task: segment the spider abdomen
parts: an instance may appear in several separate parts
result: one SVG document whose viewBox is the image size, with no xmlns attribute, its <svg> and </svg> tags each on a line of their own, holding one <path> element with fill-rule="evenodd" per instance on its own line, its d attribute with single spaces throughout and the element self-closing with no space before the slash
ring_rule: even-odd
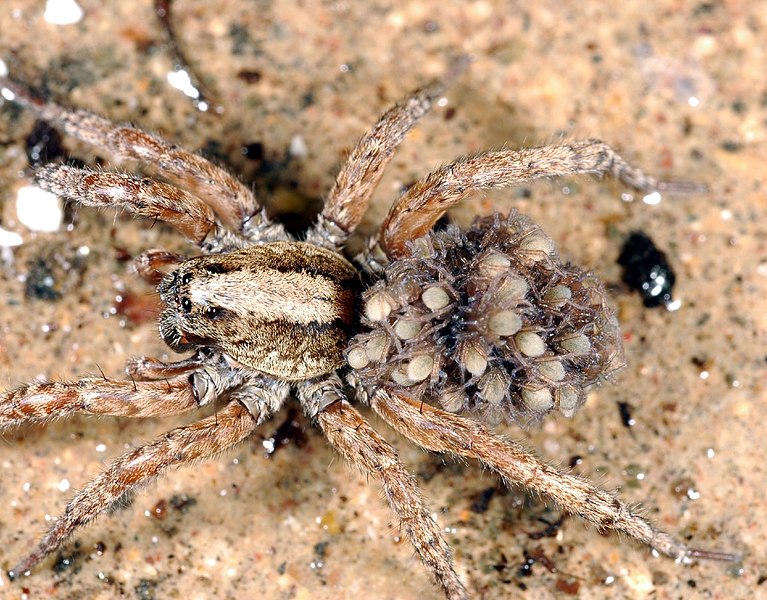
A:
<svg viewBox="0 0 767 600">
<path fill-rule="evenodd" d="M 370 330 L 352 339 L 346 358 L 367 388 L 387 386 L 455 412 L 471 412 L 490 422 L 505 420 L 525 425 L 555 410 L 571 417 L 584 402 L 587 389 L 623 364 L 622 342 L 619 327 L 608 305 L 603 284 L 592 274 L 560 261 L 552 240 L 527 217 L 513 213 L 508 218 L 497 215 L 478 219 L 467 232 L 452 226 L 411 243 L 411 255 L 390 263 L 382 279 L 364 293 L 365 315 L 363 322 Z"/>
<path fill-rule="evenodd" d="M 160 283 L 159 292 L 167 307 L 161 316 L 160 329 L 163 338 L 174 350 L 202 345 L 217 348 L 236 364 L 288 381 L 308 379 L 336 370 L 343 362 L 343 355 L 354 319 L 354 302 L 357 292 L 357 273 L 353 266 L 337 253 L 303 242 L 276 242 L 256 245 L 224 254 L 200 256 L 186 261 Z"/>
</svg>

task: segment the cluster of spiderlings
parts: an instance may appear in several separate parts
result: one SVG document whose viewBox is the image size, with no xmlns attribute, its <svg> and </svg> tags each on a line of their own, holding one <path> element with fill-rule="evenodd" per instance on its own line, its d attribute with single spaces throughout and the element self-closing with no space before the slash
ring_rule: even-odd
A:
<svg viewBox="0 0 767 600">
<path fill-rule="evenodd" d="M 478 219 L 468 232 L 452 226 L 416 241 L 411 247 L 412 256 L 391 262 L 381 279 L 365 292 L 363 324 L 368 330 L 352 338 L 345 357 L 366 388 L 386 387 L 451 411 L 471 413 L 493 424 L 505 420 L 526 425 L 555 410 L 570 418 L 584 402 L 588 389 L 624 364 L 620 329 L 607 302 L 603 284 L 593 275 L 559 260 L 552 240 L 527 217 L 513 213 L 508 218 L 497 215 Z"/>
</svg>

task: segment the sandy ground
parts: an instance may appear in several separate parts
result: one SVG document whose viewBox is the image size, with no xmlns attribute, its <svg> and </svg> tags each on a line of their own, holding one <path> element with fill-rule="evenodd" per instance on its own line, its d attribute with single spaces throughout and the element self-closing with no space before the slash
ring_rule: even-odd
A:
<svg viewBox="0 0 767 600">
<path fill-rule="evenodd" d="M 58 99 L 160 132 L 191 149 L 204 148 L 255 186 L 266 205 L 279 212 L 314 212 L 341 162 L 361 132 L 398 98 L 442 71 L 450 55 L 472 53 L 474 65 L 447 94 L 448 101 L 411 134 L 388 170 L 361 229 L 372 235 L 397 192 L 439 164 L 462 154 L 505 145 L 538 144 L 566 137 L 598 136 L 615 145 L 628 159 L 663 178 L 703 182 L 710 192 L 662 199 L 657 205 L 621 201 L 622 185 L 581 178 L 474 197 L 451 214 L 464 225 L 476 214 L 515 207 L 537 219 L 572 260 L 591 267 L 613 284 L 621 280 L 616 258 L 629 231 L 644 229 L 666 253 L 677 272 L 679 311 L 647 310 L 638 295 L 614 286 L 630 364 L 615 385 L 601 388 L 573 420 L 554 419 L 535 431 L 506 430 L 552 462 L 566 465 L 644 505 L 652 519 L 701 547 L 742 552 L 743 563 L 682 566 L 570 519 L 540 536 L 561 514 L 518 488 L 506 491 L 487 472 L 421 453 L 371 417 L 416 474 L 456 553 L 459 571 L 474 598 L 744 598 L 767 594 L 767 474 L 760 454 L 767 436 L 765 374 L 767 355 L 767 236 L 765 230 L 767 87 L 764 76 L 767 12 L 764 2 L 715 3 L 624 0 L 618 10 L 600 2 L 541 2 L 534 8 L 501 1 L 320 2 L 178 1 L 174 20 L 188 52 L 225 110 L 222 115 L 202 114 L 164 79 L 172 64 L 149 1 L 83 0 L 84 18 L 73 26 L 45 22 L 43 0 L 5 0 L 0 8 L 0 58 L 21 60 L 30 76 Z M 300 415 L 304 444 L 292 440 L 269 460 L 264 444 L 287 417 L 283 412 L 248 443 L 216 461 L 172 472 L 114 514 L 100 519 L 23 581 L 10 583 L 6 575 L 77 488 L 114 457 L 184 421 L 78 418 L 4 433 L 0 445 L 0 597 L 5 598 L 368 598 L 436 598 L 440 596 L 398 531 L 376 484 L 350 471 Z M 157 245 L 193 253 L 170 229 L 91 210 L 68 211 L 59 232 L 34 234 L 17 220 L 16 190 L 31 180 L 24 142 L 35 120 L 7 102 L 0 106 L 0 226 L 23 237 L 23 245 L 3 251 L 0 267 L 0 389 L 38 378 L 71 379 L 88 372 L 119 376 L 128 355 L 166 355 L 153 324 L 115 311 L 117 295 L 140 303 L 150 290 L 131 273 L 129 257 Z M 89 163 L 97 159 L 92 149 L 65 138 L 66 152 Z M 630 404 L 634 426 L 623 426 L 618 403 Z M 52 276 L 57 299 L 45 300 L 45 275 Z M 42 275 L 42 290 L 30 295 L 28 283 Z"/>
</svg>

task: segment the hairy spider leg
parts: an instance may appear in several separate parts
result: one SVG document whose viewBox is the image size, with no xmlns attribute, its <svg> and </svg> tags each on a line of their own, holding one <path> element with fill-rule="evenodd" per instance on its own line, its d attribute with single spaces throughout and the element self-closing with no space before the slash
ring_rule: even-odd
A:
<svg viewBox="0 0 767 600">
<path fill-rule="evenodd" d="M 156 136 L 129 125 L 118 125 L 103 117 L 84 110 L 71 110 L 38 97 L 24 86 L 5 77 L 0 77 L 0 89 L 6 88 L 15 96 L 14 100 L 33 110 L 38 117 L 61 126 L 68 135 L 105 150 L 118 158 L 136 160 L 154 169 L 167 180 L 197 197 L 212 209 L 235 232 L 249 239 L 261 236 L 271 238 L 282 232 L 282 227 L 271 223 L 259 205 L 251 189 L 225 170 L 207 159 Z"/>
<path fill-rule="evenodd" d="M 678 182 L 661 182 L 630 165 L 609 145 L 597 138 L 554 145 L 514 150 L 493 151 L 461 158 L 428 174 L 408 189 L 391 208 L 381 228 L 380 244 L 390 259 L 407 255 L 407 243 L 424 235 L 446 211 L 475 190 L 492 189 L 522 184 L 540 178 L 581 174 L 612 175 L 625 184 L 640 191 L 664 190 L 677 193 L 703 190 L 701 185 Z"/>
<path fill-rule="evenodd" d="M 465 55 L 454 60 L 442 77 L 413 92 L 384 113 L 375 126 L 362 136 L 341 168 L 329 193 L 317 223 L 308 233 L 306 241 L 339 249 L 359 224 L 369 204 L 370 199 L 395 151 L 411 128 L 426 114 L 430 111 L 434 103 L 463 71 L 468 66 L 469 60 Z"/>
<path fill-rule="evenodd" d="M 27 573 L 46 556 L 55 550 L 71 536 L 74 531 L 87 524 L 100 514 L 113 508 L 134 490 L 151 482 L 170 467 L 188 465 L 202 459 L 209 459 L 239 443 L 252 433 L 261 420 L 252 414 L 250 409 L 238 402 L 232 402 L 214 415 L 187 426 L 174 429 L 149 444 L 135 449 L 114 461 L 106 470 L 86 484 L 80 492 L 71 499 L 62 515 L 57 519 L 38 545 L 24 560 L 8 574 L 12 579 Z"/>
<path fill-rule="evenodd" d="M 44 421 L 72 416 L 77 413 L 104 416 L 136 417 L 140 418 L 181 414 L 198 408 L 199 404 L 193 381 L 186 377 L 169 378 L 165 381 L 147 382 L 120 381 L 101 377 L 87 377 L 71 383 L 59 382 L 33 383 L 0 393 L 0 431 L 37 421 Z"/>
<path fill-rule="evenodd" d="M 449 600 L 465 600 L 468 596 L 454 569 L 452 552 L 437 524 L 431 517 L 414 477 L 401 462 L 394 448 L 374 430 L 356 410 L 345 400 L 340 381 L 336 376 L 317 383 L 300 384 L 298 393 L 304 407 L 308 409 L 309 415 L 321 430 L 332 447 L 363 473 L 379 479 L 383 487 L 385 497 L 393 513 L 400 521 L 400 526 L 409 539 L 422 562 L 442 589 Z"/>
<path fill-rule="evenodd" d="M 540 460 L 518 444 L 488 430 L 477 421 L 446 412 L 403 395 L 395 395 L 379 388 L 370 397 L 370 405 L 390 426 L 410 440 L 428 450 L 476 460 L 498 474 L 507 485 L 515 483 L 549 498 L 562 508 L 593 524 L 601 531 L 618 531 L 680 562 L 687 562 L 694 558 L 703 558 L 727 561 L 737 560 L 735 555 L 722 552 L 695 550 L 666 532 L 658 529 L 611 493 L 595 486 L 582 478 L 562 472 Z"/>
<path fill-rule="evenodd" d="M 161 268 L 179 264 L 188 259 L 185 256 L 161 249 L 152 249 L 142 253 L 134 258 L 134 267 L 138 275 L 147 282 L 156 286 L 164 277 L 166 274 Z"/>
<path fill-rule="evenodd" d="M 177 187 L 151 179 L 126 174 L 94 170 L 63 165 L 47 165 L 36 172 L 36 178 L 41 187 L 61 197 L 85 206 L 100 208 L 123 208 L 138 216 L 157 219 L 169 223 L 188 239 L 199 245 L 204 243 L 211 232 L 219 228 L 212 210 L 193 195 Z"/>
</svg>

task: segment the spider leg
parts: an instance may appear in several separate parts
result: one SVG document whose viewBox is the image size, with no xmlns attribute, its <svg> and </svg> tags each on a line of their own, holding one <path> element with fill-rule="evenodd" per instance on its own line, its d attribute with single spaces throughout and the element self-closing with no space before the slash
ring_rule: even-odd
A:
<svg viewBox="0 0 767 600">
<path fill-rule="evenodd" d="M 443 411 L 405 396 L 394 395 L 379 389 L 370 398 L 371 407 L 397 431 L 425 449 L 475 459 L 500 475 L 506 484 L 515 482 L 551 499 L 561 507 L 592 523 L 601 531 L 616 530 L 680 562 L 688 562 L 695 558 L 704 558 L 728 561 L 738 560 L 735 555 L 694 549 L 665 532 L 655 528 L 649 521 L 634 512 L 613 494 L 599 488 L 579 477 L 562 472 L 541 461 L 516 443 L 491 432 L 476 421 Z"/>
<path fill-rule="evenodd" d="M 161 381 L 121 381 L 105 378 L 87 377 L 74 382 L 51 382 L 27 384 L 13 390 L 0 393 L 0 430 L 42 420 L 67 417 L 77 413 L 106 416 L 119 416 L 140 418 L 181 414 L 210 403 L 224 393 L 242 384 L 245 377 L 241 372 L 223 366 L 220 356 L 198 354 L 188 359 L 174 363 L 163 363 L 157 359 L 139 358 L 130 360 L 126 369 L 131 376 L 135 375 L 142 379 L 165 379 Z"/>
<path fill-rule="evenodd" d="M 134 259 L 134 267 L 138 275 L 150 284 L 156 285 L 162 280 L 165 275 L 161 268 L 166 266 L 179 264 L 188 260 L 185 256 L 160 249 L 152 249 L 142 253 Z"/>
<path fill-rule="evenodd" d="M 118 125 L 102 117 L 83 110 L 71 110 L 35 96 L 30 90 L 6 77 L 0 77 L 0 88 L 9 91 L 15 101 L 33 110 L 38 117 L 61 126 L 68 135 L 104 149 L 117 157 L 136 160 L 155 168 L 163 177 L 198 197 L 214 211 L 234 231 L 248 237 L 258 234 L 275 234 L 271 230 L 277 227 L 269 222 L 250 189 L 226 171 L 203 157 L 179 147 L 159 137 L 128 125 Z"/>
<path fill-rule="evenodd" d="M 450 600 L 467 599 L 467 594 L 454 569 L 451 550 L 437 525 L 430 515 L 414 477 L 402 464 L 394 448 L 372 429 L 364 419 L 344 398 L 339 381 L 334 377 L 317 384 L 305 384 L 299 388 L 298 395 L 309 415 L 319 427 L 333 448 L 363 473 L 372 475 L 381 481 L 386 498 L 392 511 L 400 520 L 401 526 L 413 545 L 419 557 Z"/>
<path fill-rule="evenodd" d="M 363 136 L 352 151 L 338 174 L 316 225 L 307 234 L 307 241 L 333 249 L 339 248 L 358 225 L 368 206 L 369 201 L 383 174 L 385 167 L 393 156 L 395 151 L 410 129 L 431 109 L 433 104 L 453 81 L 468 66 L 468 57 L 462 57 L 453 61 L 448 70 L 441 78 L 414 92 L 386 112 L 372 129 Z"/>
<path fill-rule="evenodd" d="M 9 573 L 10 578 L 15 578 L 29 571 L 46 556 L 57 549 L 77 529 L 87 524 L 100 514 L 113 508 L 132 491 L 138 487 L 150 483 L 170 467 L 185 465 L 215 456 L 240 442 L 253 432 L 260 420 L 239 402 L 232 402 L 214 415 L 187 426 L 174 429 L 151 443 L 136 449 L 120 457 L 103 472 L 91 481 L 70 501 L 61 517 L 56 521 L 34 550 Z"/>
<path fill-rule="evenodd" d="M 123 208 L 139 216 L 158 219 L 170 223 L 183 235 L 197 244 L 202 246 L 210 234 L 220 228 L 211 209 L 191 194 L 171 185 L 154 180 L 126 174 L 91 170 L 62 165 L 48 165 L 37 171 L 36 176 L 40 186 L 59 196 L 86 206 L 102 208 Z"/>
<path fill-rule="evenodd" d="M 67 417 L 77 413 L 96 415 L 135 417 L 139 418 L 180 414 L 195 409 L 200 405 L 194 384 L 188 377 L 180 377 L 161 382 L 137 382 L 88 377 L 71 383 L 57 382 L 36 383 L 22 386 L 16 389 L 0 393 L 0 431 L 32 422 Z"/>
<path fill-rule="evenodd" d="M 392 207 L 381 228 L 380 243 L 387 255 L 394 258 L 406 255 L 406 243 L 428 232 L 446 210 L 463 199 L 472 191 L 518 185 L 539 178 L 580 174 L 612 175 L 627 185 L 641 191 L 654 191 L 687 192 L 704 190 L 703 186 L 678 182 L 660 182 L 627 163 L 611 146 L 599 140 L 592 139 L 561 144 L 516 150 L 502 150 L 461 158 L 432 172 L 409 188 Z"/>
<path fill-rule="evenodd" d="M 163 380 L 171 377 L 175 377 L 197 371 L 205 364 L 206 360 L 199 352 L 187 358 L 173 362 L 165 362 L 155 358 L 146 356 L 134 357 L 128 360 L 126 367 L 126 372 L 133 378 L 141 380 Z"/>
</svg>

